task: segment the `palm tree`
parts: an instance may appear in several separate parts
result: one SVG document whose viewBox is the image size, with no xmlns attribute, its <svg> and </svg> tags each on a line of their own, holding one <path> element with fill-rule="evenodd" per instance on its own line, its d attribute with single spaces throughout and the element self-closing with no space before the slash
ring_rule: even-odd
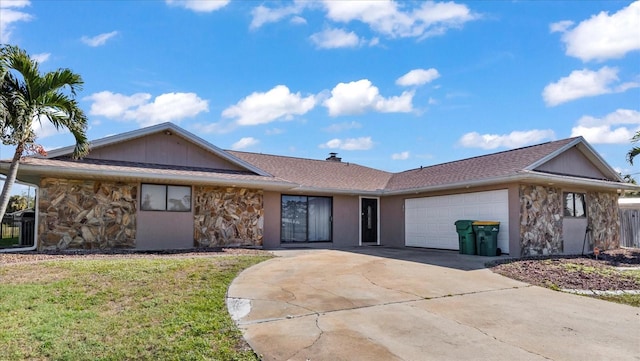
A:
<svg viewBox="0 0 640 361">
<path fill-rule="evenodd" d="M 0 197 L 0 220 L 4 215 L 9 201 L 11 189 L 15 181 L 21 159 L 26 150 L 41 149 L 35 142 L 35 134 L 32 127 L 34 121 L 50 121 L 57 129 L 66 128 L 71 132 L 76 142 L 73 157 L 77 159 L 87 154 L 89 150 L 89 144 L 86 137 L 87 118 L 75 99 L 76 91 L 81 90 L 83 82 L 80 76 L 67 69 L 60 69 L 44 74 L 40 73 L 37 61 L 33 60 L 25 51 L 15 46 L 3 45 L 0 49 L 0 130 L 3 144 L 16 146 Z"/>
<path fill-rule="evenodd" d="M 640 147 L 636 146 L 634 146 L 627 154 L 627 160 L 632 166 L 633 164 L 633 160 L 636 156 L 640 154 Z M 640 139 L 640 131 L 637 131 L 631 140 L 632 143 L 637 143 Z"/>
</svg>

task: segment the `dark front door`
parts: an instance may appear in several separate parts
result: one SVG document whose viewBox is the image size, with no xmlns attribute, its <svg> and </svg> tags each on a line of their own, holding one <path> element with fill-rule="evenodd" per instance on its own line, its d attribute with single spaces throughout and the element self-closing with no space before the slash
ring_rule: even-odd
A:
<svg viewBox="0 0 640 361">
<path fill-rule="evenodd" d="M 377 229 L 378 229 L 377 221 L 378 217 L 377 212 L 377 199 L 363 198 L 361 201 L 361 213 L 362 239 L 362 243 L 377 243 L 378 239 Z"/>
</svg>

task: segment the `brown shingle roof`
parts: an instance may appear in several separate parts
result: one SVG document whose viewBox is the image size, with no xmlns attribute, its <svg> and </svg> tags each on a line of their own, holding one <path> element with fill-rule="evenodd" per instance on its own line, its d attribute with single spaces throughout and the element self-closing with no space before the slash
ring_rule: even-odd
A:
<svg viewBox="0 0 640 361">
<path fill-rule="evenodd" d="M 121 178 L 156 179 L 171 178 L 175 181 L 192 181 L 196 183 L 202 183 L 226 181 L 229 185 L 237 182 L 241 184 L 250 183 L 263 184 L 267 185 L 272 184 L 286 185 L 288 182 L 276 177 L 261 176 L 248 171 L 237 171 L 196 167 L 177 166 L 106 160 L 99 160 L 87 158 L 80 160 L 74 160 L 64 157 L 51 159 L 34 157 L 25 157 L 21 162 L 20 170 L 31 167 L 47 167 L 47 173 L 55 173 L 69 174 L 76 173 L 93 174 L 98 178 Z M 288 183 L 292 187 L 296 185 Z"/>
<path fill-rule="evenodd" d="M 40 158 L 28 157 L 23 160 L 19 171 L 24 175 L 39 176 L 46 174 L 54 176 L 78 176 L 91 179 L 137 179 L 147 181 L 248 186 L 270 189 L 288 190 L 296 188 L 307 191 L 334 192 L 389 194 L 428 190 L 443 187 L 455 187 L 484 182 L 504 182 L 511 176 L 523 175 L 523 170 L 531 171 L 572 144 L 582 144 L 578 138 L 570 138 L 527 147 L 396 173 L 391 173 L 351 163 L 232 151 L 226 151 L 238 161 L 247 163 L 264 175 L 259 175 L 252 171 L 233 171 L 198 167 L 176 166 L 105 160 L 85 159 L 77 161 L 65 158 Z M 3 170 L 8 167 L 8 161 L 1 161 Z"/>
<path fill-rule="evenodd" d="M 577 138 L 570 138 L 501 152 L 417 169 L 394 174 L 387 185 L 385 191 L 395 191 L 407 189 L 416 189 L 468 182 L 502 177 L 513 175 L 527 168 L 562 148 Z"/>
<path fill-rule="evenodd" d="M 391 173 L 346 162 L 307 159 L 291 157 L 232 151 L 227 151 L 233 155 L 279 178 L 292 182 L 297 183 L 306 188 L 331 189 L 346 191 L 379 191 L 383 189 L 393 174 Z"/>
</svg>

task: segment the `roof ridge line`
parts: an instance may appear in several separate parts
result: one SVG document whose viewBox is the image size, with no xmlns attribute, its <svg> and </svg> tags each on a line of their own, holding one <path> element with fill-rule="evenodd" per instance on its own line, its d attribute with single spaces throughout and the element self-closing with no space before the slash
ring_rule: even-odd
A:
<svg viewBox="0 0 640 361">
<path fill-rule="evenodd" d="M 571 137 L 552 141 L 520 147 L 487 154 L 470 157 L 452 161 L 425 166 L 421 166 L 418 168 L 414 168 L 399 172 L 393 174 L 399 174 L 407 172 L 429 168 L 443 166 L 448 164 L 459 163 L 465 161 L 497 155 L 511 152 L 518 151 L 530 148 L 538 147 L 549 144 L 559 142 L 572 140 L 571 141 L 581 137 Z"/>
</svg>

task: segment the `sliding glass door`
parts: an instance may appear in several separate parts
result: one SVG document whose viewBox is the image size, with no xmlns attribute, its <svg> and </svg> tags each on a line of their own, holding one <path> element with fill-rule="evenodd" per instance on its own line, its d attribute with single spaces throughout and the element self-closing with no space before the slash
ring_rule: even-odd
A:
<svg viewBox="0 0 640 361">
<path fill-rule="evenodd" d="M 281 236 L 282 242 L 299 242 L 332 241 L 332 199 L 329 197 L 293 196 L 283 195 L 281 203 Z"/>
</svg>

